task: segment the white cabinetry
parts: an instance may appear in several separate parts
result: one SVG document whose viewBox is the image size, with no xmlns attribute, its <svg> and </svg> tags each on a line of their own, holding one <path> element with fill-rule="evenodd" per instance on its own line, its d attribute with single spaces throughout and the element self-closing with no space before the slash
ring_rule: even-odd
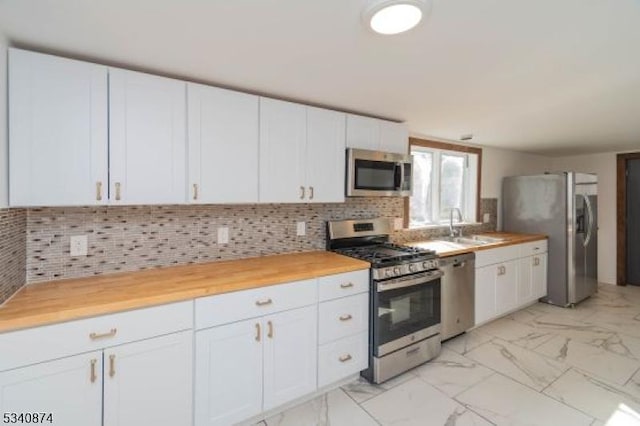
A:
<svg viewBox="0 0 640 426">
<path fill-rule="evenodd" d="M 259 97 L 252 95 L 188 82 L 188 150 L 189 202 L 194 203 L 258 203 L 258 163 L 259 141 Z"/>
<path fill-rule="evenodd" d="M 261 202 L 281 202 L 285 203 L 304 202 L 344 202 L 345 115 L 341 113 L 268 98 L 260 98 L 260 161 L 259 198 Z"/>
<path fill-rule="evenodd" d="M 529 304 L 546 295 L 546 278 L 547 274 L 546 257 L 546 240 L 536 242 L 485 250 L 476 252 L 475 305 L 475 326 L 480 325 L 504 314 Z"/>
<path fill-rule="evenodd" d="M 120 69 L 109 68 L 109 127 L 110 149 L 110 191 L 112 204 L 156 204 L 185 203 L 186 199 L 186 82 Z"/>
<path fill-rule="evenodd" d="M 108 97 L 107 68 L 103 66 L 15 49 L 9 49 L 9 142 L 10 206 L 54 206 L 103 204 L 107 202 L 108 170 Z"/>
<path fill-rule="evenodd" d="M 347 147 L 404 154 L 408 154 L 408 129 L 405 123 L 398 123 L 367 117 L 351 114 L 347 114 L 347 132 L 346 143 Z"/>
</svg>

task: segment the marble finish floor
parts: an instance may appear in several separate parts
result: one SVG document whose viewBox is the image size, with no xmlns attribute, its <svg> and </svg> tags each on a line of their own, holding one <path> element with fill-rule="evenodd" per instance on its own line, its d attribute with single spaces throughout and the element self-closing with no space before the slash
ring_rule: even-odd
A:
<svg viewBox="0 0 640 426">
<path fill-rule="evenodd" d="M 296 426 L 329 425 L 335 426 L 382 425 L 424 426 L 433 425 L 602 425 L 615 426 L 640 425 L 640 288 L 601 285 L 597 294 L 571 310 L 539 303 L 492 322 L 444 343 L 440 357 L 379 386 L 359 380 L 259 422 L 258 426 Z"/>
</svg>

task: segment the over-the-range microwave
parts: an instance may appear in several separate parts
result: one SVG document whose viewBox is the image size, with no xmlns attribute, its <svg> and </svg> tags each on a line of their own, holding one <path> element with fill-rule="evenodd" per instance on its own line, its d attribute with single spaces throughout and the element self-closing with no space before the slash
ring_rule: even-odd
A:
<svg viewBox="0 0 640 426">
<path fill-rule="evenodd" d="M 350 148 L 347 152 L 346 196 L 410 196 L 412 189 L 412 178 L 413 160 L 411 155 L 374 151 Z"/>
</svg>

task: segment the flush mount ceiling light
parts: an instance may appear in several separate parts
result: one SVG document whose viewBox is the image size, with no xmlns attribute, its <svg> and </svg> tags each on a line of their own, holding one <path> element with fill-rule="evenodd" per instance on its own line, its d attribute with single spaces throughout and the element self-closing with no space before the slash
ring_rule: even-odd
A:
<svg viewBox="0 0 640 426">
<path fill-rule="evenodd" d="M 415 27 L 428 13 L 430 9 L 430 4 L 428 0 L 372 0 L 363 15 L 365 24 L 375 32 L 386 35 L 398 34 L 409 30 Z"/>
</svg>

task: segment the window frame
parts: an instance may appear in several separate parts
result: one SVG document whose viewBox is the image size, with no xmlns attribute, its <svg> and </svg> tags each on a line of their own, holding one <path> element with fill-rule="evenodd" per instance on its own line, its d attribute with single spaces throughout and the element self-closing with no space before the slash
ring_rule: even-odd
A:
<svg viewBox="0 0 640 426">
<path fill-rule="evenodd" d="M 444 142 L 430 140 L 412 137 L 409 136 L 408 153 L 411 154 L 413 146 L 418 147 L 471 154 L 477 155 L 477 174 L 476 183 L 477 187 L 476 194 L 476 222 L 481 223 L 481 218 L 480 202 L 481 196 L 481 185 L 482 163 L 482 149 L 478 147 L 467 146 Z M 404 215 L 403 220 L 405 229 L 409 229 L 410 221 L 410 197 L 405 197 L 404 204 Z M 438 191 L 438 196 L 441 196 L 440 191 Z"/>
</svg>

